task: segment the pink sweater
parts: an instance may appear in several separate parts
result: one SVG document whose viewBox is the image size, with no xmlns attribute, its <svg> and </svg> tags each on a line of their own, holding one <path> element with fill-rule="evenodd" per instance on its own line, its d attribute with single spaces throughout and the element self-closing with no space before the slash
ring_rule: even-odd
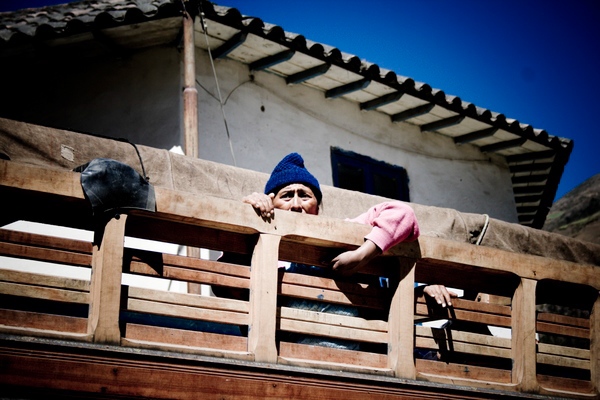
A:
<svg viewBox="0 0 600 400">
<path fill-rule="evenodd" d="M 414 241 L 418 238 L 420 233 L 416 217 L 412 208 L 406 204 L 399 201 L 391 201 L 389 202 L 384 202 L 372 207 L 364 213 L 353 219 L 346 219 L 349 221 L 370 225 L 374 228 L 371 231 L 365 238 L 373 242 L 384 252 L 395 245 L 401 242 L 409 242 Z"/>
</svg>

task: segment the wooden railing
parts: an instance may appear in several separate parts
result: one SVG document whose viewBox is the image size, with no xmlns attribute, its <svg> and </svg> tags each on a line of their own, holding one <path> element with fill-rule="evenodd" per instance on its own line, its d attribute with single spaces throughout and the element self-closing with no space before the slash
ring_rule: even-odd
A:
<svg viewBox="0 0 600 400">
<path fill-rule="evenodd" d="M 273 221 L 264 221 L 248 206 L 240 202 L 156 188 L 156 213 L 132 210 L 101 221 L 93 218 L 76 173 L 52 170 L 0 160 L 0 194 L 3 199 L 2 224 L 18 220 L 39 222 L 95 231 L 93 242 L 46 236 L 1 229 L 0 238 L 0 334 L 90 343 L 206 356 L 243 362 L 337 371 L 407 380 L 512 392 L 597 399 L 600 379 L 599 306 L 600 273 L 597 267 L 421 236 L 418 242 L 399 245 L 378 258 L 361 273 L 350 277 L 332 276 L 319 277 L 289 273 L 277 267 L 279 260 L 326 268 L 330 260 L 341 251 L 359 246 L 370 227 L 329 218 L 277 211 Z M 250 262 L 235 264 L 125 247 L 126 236 L 225 252 Z M 223 297 L 160 290 L 123 283 L 123 277 L 150 277 L 211 286 Z M 10 269 L 15 258 L 91 269 L 91 280 L 60 277 L 44 272 L 27 272 Z M 452 307 L 441 308 L 421 295 L 414 282 L 444 284 L 464 291 L 464 296 L 454 301 Z M 346 316 L 286 306 L 289 298 L 346 306 L 353 311 Z M 343 340 L 357 346 L 352 350 L 298 344 L 298 336 Z M 0 374 L 3 385 L 19 381 L 18 372 Z M 571 310 L 571 316 L 547 311 L 559 306 Z M 432 320 L 449 320 L 443 327 L 426 326 Z M 497 328 L 504 328 L 508 337 L 493 335 Z"/>
</svg>

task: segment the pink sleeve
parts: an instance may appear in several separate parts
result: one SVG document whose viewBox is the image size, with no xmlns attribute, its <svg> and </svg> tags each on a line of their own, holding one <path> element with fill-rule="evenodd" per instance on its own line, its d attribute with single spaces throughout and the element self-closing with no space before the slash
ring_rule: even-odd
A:
<svg viewBox="0 0 600 400">
<path fill-rule="evenodd" d="M 391 201 L 378 204 L 359 216 L 349 221 L 370 225 L 374 228 L 371 231 L 365 238 L 373 242 L 384 252 L 395 245 L 401 242 L 408 242 L 416 240 L 420 233 L 415 214 L 412 208 L 406 204 L 399 201 Z"/>
</svg>

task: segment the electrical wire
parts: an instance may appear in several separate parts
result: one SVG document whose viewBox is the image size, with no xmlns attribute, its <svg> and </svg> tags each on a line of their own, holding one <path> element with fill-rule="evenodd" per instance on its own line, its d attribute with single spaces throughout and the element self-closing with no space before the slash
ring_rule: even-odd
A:
<svg viewBox="0 0 600 400">
<path fill-rule="evenodd" d="M 215 81 L 220 107 L 225 128 L 228 140 L 230 150 L 234 166 L 237 166 L 230 133 L 228 126 L 227 119 L 225 113 L 224 104 L 221 93 L 218 79 L 212 55 L 207 32 L 207 27 L 206 22 L 204 18 L 204 13 L 202 9 L 202 4 L 200 1 L 199 5 L 200 9 L 199 14 L 201 25 L 203 30 L 210 61 Z"/>
</svg>

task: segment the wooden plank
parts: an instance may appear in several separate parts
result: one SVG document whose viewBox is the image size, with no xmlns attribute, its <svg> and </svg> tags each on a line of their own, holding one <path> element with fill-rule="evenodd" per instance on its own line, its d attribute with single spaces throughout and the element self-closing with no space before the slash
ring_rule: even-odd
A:
<svg viewBox="0 0 600 400">
<path fill-rule="evenodd" d="M 600 392 L 600 296 L 598 296 L 593 305 L 590 316 L 590 358 L 591 362 L 590 366 L 590 370 L 592 386 L 592 391 L 598 395 Z"/>
<path fill-rule="evenodd" d="M 414 362 L 414 306 L 415 302 L 414 297 L 415 271 L 416 259 L 399 258 L 398 272 L 390 277 L 392 282 L 399 282 L 396 288 L 389 308 L 388 325 L 388 367 L 393 371 L 396 377 L 407 379 L 416 379 L 416 368 Z"/>
<path fill-rule="evenodd" d="M 460 264 L 440 259 L 419 259 L 415 274 L 415 281 L 425 284 L 443 284 L 450 287 L 476 292 L 478 293 L 483 292 L 499 296 L 507 296 L 511 297 L 518 283 L 518 276 L 506 271 L 499 269 L 484 268 L 468 264 Z M 468 275 L 468 279 L 463 278 Z"/>
<path fill-rule="evenodd" d="M 455 310 L 475 311 L 480 313 L 484 313 L 507 316 L 510 317 L 511 313 L 511 307 L 503 305 L 487 303 L 470 300 L 459 298 L 454 298 L 452 301 L 452 309 Z M 417 297 L 417 304 L 427 304 L 427 301 L 424 295 Z M 445 311 L 450 317 L 449 308 L 442 308 L 441 311 Z"/>
<path fill-rule="evenodd" d="M 130 286 L 128 290 L 129 299 L 136 299 L 152 301 L 161 303 L 200 308 L 210 309 L 240 313 L 248 313 L 249 309 L 248 302 L 231 299 L 221 298 L 180 293 L 142 288 L 134 287 Z"/>
<path fill-rule="evenodd" d="M 31 165 L 8 161 L 0 160 L 0 186 L 4 186 L 39 192 L 59 195 L 83 200 L 85 199 L 80 180 L 80 174 L 68 171 L 45 168 Z"/>
<path fill-rule="evenodd" d="M 342 276 L 337 276 L 333 274 L 331 277 L 322 277 L 284 271 L 283 270 L 282 283 L 292 285 L 340 291 L 346 293 L 375 298 L 390 297 L 389 290 L 380 287 L 378 277 L 369 279 L 365 277 L 362 281 L 360 277 L 353 276 L 349 279 Z"/>
<path fill-rule="evenodd" d="M 32 286 L 25 284 L 21 284 L 0 282 L 0 293 L 7 295 L 26 297 L 48 300 L 69 303 L 88 304 L 90 298 L 88 293 L 54 288 Z"/>
<path fill-rule="evenodd" d="M 571 379 L 562 377 L 543 375 L 537 375 L 538 382 L 542 388 L 551 389 L 555 391 L 570 392 L 574 394 L 581 393 L 594 393 L 592 382 L 575 379 Z"/>
<path fill-rule="evenodd" d="M 382 309 L 387 308 L 387 299 L 368 297 L 363 297 L 344 293 L 338 290 L 332 290 L 293 285 L 283 283 L 281 284 L 279 294 L 286 296 L 311 300 L 318 300 L 323 302 L 347 305 L 351 305 L 359 307 L 378 309 Z"/>
<path fill-rule="evenodd" d="M 368 320 L 363 318 L 340 315 L 324 312 L 319 312 L 286 307 L 280 307 L 278 315 L 279 317 L 291 320 L 295 320 L 335 326 L 343 326 L 349 328 L 353 328 L 378 332 L 387 332 L 388 328 L 387 322 L 379 320 Z"/>
<path fill-rule="evenodd" d="M 193 270 L 193 269 L 173 267 L 165 265 L 159 273 L 147 264 L 133 261 L 129 266 L 129 272 L 144 275 L 155 276 L 159 276 L 164 278 L 195 283 L 201 283 L 213 285 L 248 289 L 250 285 L 249 278 L 226 275 L 216 272 L 209 272 Z M 249 272 L 249 267 L 244 268 Z"/>
<path fill-rule="evenodd" d="M 335 326 L 326 324 L 322 324 L 299 320 L 293 320 L 282 318 L 280 321 L 280 329 L 284 331 L 302 333 L 318 336 L 335 338 L 361 342 L 380 343 L 387 343 L 387 333 L 346 327 L 344 326 Z"/>
<path fill-rule="evenodd" d="M 539 390 L 538 384 L 536 378 L 536 354 L 535 319 L 536 311 L 535 304 L 536 286 L 537 282 L 531 279 L 523 278 L 513 297 L 512 306 L 512 356 L 513 362 L 512 379 L 512 383 L 516 383 L 521 390 L 527 392 L 535 392 Z"/>
<path fill-rule="evenodd" d="M 277 297 L 278 256 L 279 236 L 261 234 L 255 248 L 251 264 L 250 311 L 249 317 L 248 352 L 255 354 L 255 361 L 277 363 L 277 351 L 275 339 L 276 327 Z"/>
<path fill-rule="evenodd" d="M 541 312 L 537 314 L 537 322 L 545 322 L 567 326 L 570 326 L 587 329 L 589 332 L 590 324 L 590 320 L 586 318 L 575 317 L 564 315 L 557 314 L 551 313 Z"/>
<path fill-rule="evenodd" d="M 546 333 L 560 335 L 582 338 L 586 339 L 590 337 L 590 330 L 585 328 L 581 328 L 575 327 L 543 322 L 536 322 L 536 328 L 539 333 Z"/>
<path fill-rule="evenodd" d="M 75 266 L 89 267 L 91 263 L 91 256 L 86 254 L 50 249 L 22 245 L 9 243 L 0 243 L 0 255 L 5 256 L 31 260 L 42 261 Z"/>
<path fill-rule="evenodd" d="M 498 315 L 461 310 L 462 309 L 445 308 L 435 305 L 432 312 L 426 304 L 417 304 L 416 309 L 416 315 L 421 316 L 425 316 L 432 320 L 441 319 L 452 319 L 462 321 L 469 321 L 489 325 L 505 327 L 511 327 L 511 318 L 503 315 Z M 457 300 L 453 299 L 453 304 Z"/>
<path fill-rule="evenodd" d="M 444 350 L 448 349 L 450 352 L 463 353 L 485 356 L 504 358 L 511 358 L 511 350 L 507 349 L 464 342 L 452 341 L 450 346 L 446 342 L 441 344 L 439 340 L 433 338 L 423 337 L 416 337 L 416 347 L 436 350 L 440 348 Z"/>
<path fill-rule="evenodd" d="M 130 221 L 127 226 L 126 235 L 133 237 L 160 241 L 188 246 L 219 250 L 225 250 L 236 253 L 248 254 L 252 252 L 253 247 L 256 241 L 255 232 L 248 234 L 247 229 L 240 229 L 242 233 L 235 231 L 236 227 L 227 226 L 231 231 L 220 230 L 216 227 L 210 227 L 201 226 L 205 221 L 191 218 L 186 218 L 181 221 L 172 216 L 174 220 L 162 219 L 157 219 L 158 215 L 132 210 L 130 214 Z M 196 197 L 197 203 L 203 200 Z M 250 210 L 239 210 L 244 213 Z"/>
<path fill-rule="evenodd" d="M 482 345 L 504 349 L 511 349 L 511 340 L 507 338 L 496 337 L 488 335 L 452 330 L 451 331 L 451 340 L 454 342 L 459 342 Z M 442 329 L 436 329 L 424 326 L 416 326 L 415 328 L 417 337 L 432 338 L 436 339 L 440 337 L 436 332 L 446 332 Z M 446 333 L 442 334 L 446 337 Z"/>
<path fill-rule="evenodd" d="M 559 345 L 555 345 L 543 343 L 537 343 L 538 354 L 543 354 L 574 358 L 585 360 L 590 360 L 590 350 L 586 349 L 568 347 Z"/>
<path fill-rule="evenodd" d="M 541 364 L 545 364 L 563 367 L 572 368 L 576 368 L 586 370 L 590 369 L 590 360 L 585 360 L 570 358 L 564 356 L 560 356 L 545 354 L 537 353 L 537 362 Z"/>
<path fill-rule="evenodd" d="M 99 343 L 120 344 L 119 318 L 122 271 L 123 267 L 124 235 L 127 215 L 123 214 L 111 219 L 106 223 L 102 237 L 95 239 L 99 242 L 94 243 L 92 262 L 92 271 L 90 289 L 90 303 L 88 319 L 88 333 L 93 335 L 94 341 Z"/>
<path fill-rule="evenodd" d="M 212 261 L 200 259 L 191 259 L 187 257 L 167 254 L 163 254 L 164 266 L 183 267 L 196 271 L 200 271 L 217 273 L 234 277 L 250 279 L 250 270 L 249 266 L 232 264 L 218 261 Z"/>
<path fill-rule="evenodd" d="M 41 330 L 46 330 L 66 332 L 78 333 L 85 334 L 87 329 L 87 322 L 85 318 L 81 318 L 68 316 L 45 314 L 34 312 L 10 310 L 6 309 L 0 309 L 0 325 L 14 326 L 24 328 L 31 328 Z"/>
<path fill-rule="evenodd" d="M 74 291 L 89 292 L 90 281 L 85 280 L 41 274 L 12 270 L 0 269 L 0 281 L 26 284 L 34 286 L 39 286 L 72 290 Z"/>
<path fill-rule="evenodd" d="M 474 246 L 470 244 L 429 237 L 421 237 L 419 242 L 423 259 L 443 260 L 443 263 L 449 266 L 453 264 L 469 265 L 512 273 L 525 278 L 535 280 L 548 279 L 588 285 L 600 291 L 600 276 L 597 272 L 597 266 L 581 264 L 538 256 L 508 252 L 503 250 L 482 246 Z"/>
<path fill-rule="evenodd" d="M 444 362 L 428 360 L 416 359 L 416 367 L 420 376 L 437 375 L 447 377 L 455 377 L 470 380 L 476 380 L 490 382 L 507 384 L 511 382 L 511 376 L 510 371 L 485 367 L 460 364 L 449 364 Z"/>
<path fill-rule="evenodd" d="M 207 309 L 186 306 L 182 306 L 151 301 L 134 299 L 129 299 L 127 303 L 127 309 L 131 311 L 159 315 L 192 319 L 214 322 L 241 325 L 248 325 L 248 314 L 236 312 Z"/>
<path fill-rule="evenodd" d="M 247 346 L 247 339 L 244 337 L 227 335 L 205 332 L 201 332 L 186 330 L 127 323 L 126 326 L 126 338 L 134 340 L 167 344 L 180 346 L 217 349 L 240 352 L 246 352 Z"/>
<path fill-rule="evenodd" d="M 280 351 L 279 363 L 291 365 L 309 365 L 313 367 L 321 367 L 325 365 L 316 362 L 325 363 L 329 365 L 336 364 L 341 364 L 336 367 L 339 371 L 345 365 L 352 365 L 355 372 L 373 373 L 372 369 L 386 369 L 387 359 L 386 355 L 366 352 L 330 348 L 319 346 L 307 345 L 284 342 L 279 343 Z M 300 360 L 308 360 L 312 363 L 304 363 Z"/>
<path fill-rule="evenodd" d="M 372 380 L 341 379 L 333 373 L 316 375 L 297 373 L 282 373 L 270 370 L 244 367 L 220 368 L 212 364 L 175 361 L 167 359 L 160 362 L 154 359 L 142 362 L 138 360 L 127 360 L 122 356 L 104 357 L 85 354 L 65 354 L 34 351 L 26 353 L 19 353 L 12 349 L 1 349 L 0 354 L 0 364 L 12 366 L 0 375 L 0 384 L 8 395 L 15 397 L 24 393 L 23 388 L 51 397 L 64 397 L 69 394 L 84 397 L 140 398 L 189 400 L 201 398 L 206 399 L 233 398 L 262 399 L 266 400 L 289 399 L 363 400 L 369 398 L 384 400 L 398 400 L 442 398 L 463 400 L 481 398 L 484 393 L 453 386 L 421 384 L 417 386 L 398 383 L 390 383 L 389 379 Z"/>
<path fill-rule="evenodd" d="M 90 242 L 64 238 L 11 230 L 0 228 L 0 242 L 5 242 L 9 243 L 26 245 L 34 247 L 38 247 L 87 254 L 92 255 L 92 245 Z"/>
</svg>

